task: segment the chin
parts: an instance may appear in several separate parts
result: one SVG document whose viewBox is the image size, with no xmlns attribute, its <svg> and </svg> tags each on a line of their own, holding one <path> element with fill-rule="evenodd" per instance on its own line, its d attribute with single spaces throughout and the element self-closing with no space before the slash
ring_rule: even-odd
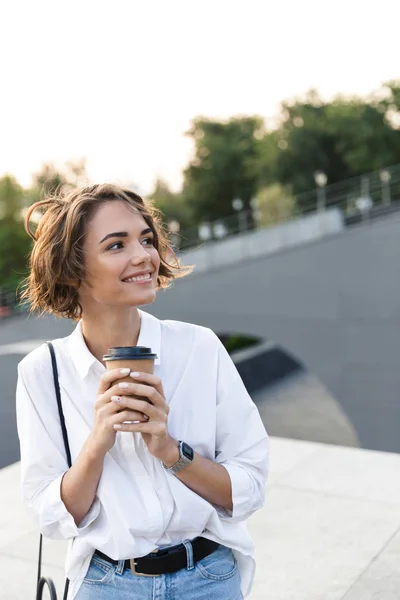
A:
<svg viewBox="0 0 400 600">
<path fill-rule="evenodd" d="M 136 299 L 135 300 L 134 305 L 137 306 L 142 306 L 152 304 L 156 299 L 156 291 L 152 291 L 154 292 L 144 294 Z"/>
</svg>

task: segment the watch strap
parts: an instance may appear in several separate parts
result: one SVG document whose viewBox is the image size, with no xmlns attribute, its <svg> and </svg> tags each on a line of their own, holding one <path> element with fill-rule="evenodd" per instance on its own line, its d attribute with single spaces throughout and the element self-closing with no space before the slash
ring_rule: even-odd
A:
<svg viewBox="0 0 400 600">
<path fill-rule="evenodd" d="M 192 458 L 190 458 L 184 454 L 183 450 L 183 446 L 184 442 L 180 441 L 178 446 L 180 457 L 177 462 L 170 467 L 167 466 L 163 463 L 164 468 L 170 473 L 175 474 L 182 470 L 189 465 L 190 465 L 193 460 L 193 455 L 194 453 L 192 448 L 186 444 L 185 445 L 190 451 L 192 455 Z"/>
</svg>

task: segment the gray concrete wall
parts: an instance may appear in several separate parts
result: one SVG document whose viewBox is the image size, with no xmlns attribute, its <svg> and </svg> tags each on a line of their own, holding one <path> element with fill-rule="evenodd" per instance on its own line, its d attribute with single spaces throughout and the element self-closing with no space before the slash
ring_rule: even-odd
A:
<svg viewBox="0 0 400 600">
<path fill-rule="evenodd" d="M 194 274 L 176 282 L 173 288 L 159 294 L 155 304 L 146 308 L 161 318 L 169 318 L 198 323 L 213 328 L 217 333 L 238 332 L 257 335 L 274 341 L 300 359 L 328 388 L 340 403 L 352 422 L 356 422 L 362 445 L 382 448 L 381 439 L 387 439 L 386 450 L 396 450 L 399 446 L 400 410 L 400 338 L 398 328 L 400 321 L 400 218 L 394 215 L 384 220 L 376 221 L 306 245 L 265 257 L 253 258 L 205 273 Z"/>
<path fill-rule="evenodd" d="M 271 254 L 309 242 L 318 240 L 326 236 L 343 231 L 344 225 L 341 211 L 335 207 L 327 210 L 289 221 L 270 227 L 248 232 L 239 236 L 235 235 L 217 242 L 210 242 L 199 247 L 182 253 L 180 258 L 184 264 L 196 264 L 196 272 L 207 271 L 216 267 L 231 265 L 246 258 L 254 258 Z"/>
</svg>

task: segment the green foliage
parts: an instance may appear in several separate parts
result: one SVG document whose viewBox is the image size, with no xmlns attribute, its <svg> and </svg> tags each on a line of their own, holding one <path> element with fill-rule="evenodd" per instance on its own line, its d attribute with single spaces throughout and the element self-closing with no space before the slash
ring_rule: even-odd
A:
<svg viewBox="0 0 400 600">
<path fill-rule="evenodd" d="M 175 193 L 170 190 L 168 185 L 165 181 L 158 179 L 154 190 L 150 197 L 158 208 L 162 211 L 164 218 L 166 224 L 174 220 L 178 221 L 181 229 L 187 228 L 194 224 L 192 212 L 189 206 L 185 201 L 181 193 Z"/>
<path fill-rule="evenodd" d="M 26 233 L 22 221 L 22 211 L 25 201 L 25 195 L 24 191 L 13 176 L 5 175 L 0 180 L 0 286 L 16 287 L 19 282 L 26 274 L 26 257 L 30 247 L 30 239 Z"/>
<path fill-rule="evenodd" d="M 323 102 L 315 91 L 310 91 L 305 99 L 282 103 L 281 121 L 279 127 L 265 137 L 261 144 L 261 154 L 265 161 L 266 157 L 271 157 L 271 147 L 274 140 L 278 149 L 273 166 L 269 167 L 272 178 L 284 185 L 290 184 L 295 195 L 315 188 L 314 175 L 316 171 L 325 172 L 329 184 L 367 172 L 377 170 L 400 161 L 400 132 L 396 125 L 400 111 L 400 82 L 392 82 L 385 86 L 380 95 L 369 99 L 336 97 L 331 103 Z M 386 89 L 386 97 L 382 96 Z"/>
<path fill-rule="evenodd" d="M 260 339 L 256 337 L 237 334 L 227 335 L 221 335 L 220 339 L 228 353 L 231 354 L 236 351 L 250 347 L 255 345 L 259 343 Z"/>
<path fill-rule="evenodd" d="M 31 241 L 24 229 L 23 223 L 10 218 L 0 220 L 0 286 L 17 287 L 22 278 L 27 275 L 27 256 L 31 247 Z"/>
<path fill-rule="evenodd" d="M 29 205 L 41 199 L 44 194 L 52 193 L 61 185 L 83 185 L 87 183 L 86 166 L 84 160 L 68 162 L 62 172 L 58 170 L 50 163 L 43 165 L 41 171 L 35 175 L 32 187 L 24 191 L 13 176 L 6 175 L 0 179 L 0 286 L 7 286 L 7 288 L 16 288 L 20 282 L 27 274 L 27 259 L 31 246 L 31 240 L 25 231 L 23 223 L 23 210 Z"/>
<path fill-rule="evenodd" d="M 61 171 L 51 162 L 44 164 L 39 172 L 34 175 L 33 180 L 33 184 L 29 192 L 29 205 L 50 194 L 55 193 L 59 188 L 67 186 L 69 187 L 84 186 L 89 184 L 86 168 L 86 159 L 79 159 L 67 162 Z"/>
<path fill-rule="evenodd" d="M 284 187 L 276 183 L 264 187 L 259 190 L 256 197 L 258 201 L 259 219 L 259 225 L 262 227 L 270 226 L 289 219 L 296 215 L 296 204 L 295 199 L 291 194 L 289 189 Z"/>
<path fill-rule="evenodd" d="M 24 203 L 24 193 L 22 188 L 14 177 L 10 175 L 4 175 L 0 180 L 0 219 L 9 219 L 20 218 L 20 212 Z"/>
<path fill-rule="evenodd" d="M 315 171 L 322 171 L 326 173 L 330 182 L 349 177 L 350 173 L 341 153 L 337 151 L 337 134 L 329 121 L 327 106 L 322 105 L 317 97 L 313 95 L 304 102 L 298 102 L 292 106 L 286 103 L 282 104 L 283 121 L 273 137 L 278 138 L 277 144 L 279 151 L 276 157 L 274 168 L 274 179 L 285 185 L 292 185 L 295 194 L 307 191 L 315 187 L 314 176 Z"/>
<path fill-rule="evenodd" d="M 244 204 L 244 210 L 249 209 L 251 200 L 257 189 L 258 173 L 255 167 L 258 154 L 258 138 L 259 132 L 263 125 L 262 119 L 258 117 L 235 117 L 224 123 L 204 118 L 198 118 L 193 120 L 191 129 L 187 133 L 193 140 L 195 147 L 195 156 L 184 172 L 184 180 L 183 193 L 185 200 L 192 209 L 197 221 L 204 220 L 214 220 L 233 214 L 232 200 L 237 197 L 241 198 Z"/>
<path fill-rule="evenodd" d="M 232 199 L 239 196 L 244 202 L 244 209 L 248 210 L 251 198 L 265 189 L 277 184 L 290 188 L 293 197 L 315 189 L 315 172 L 320 171 L 326 174 L 328 184 L 380 169 L 400 162 L 400 81 L 387 82 L 376 94 L 368 98 L 353 97 L 349 98 L 339 96 L 330 102 L 323 101 L 315 90 L 310 90 L 303 98 L 282 102 L 280 115 L 274 128 L 266 131 L 263 120 L 259 117 L 236 117 L 224 122 L 201 118 L 194 119 L 188 135 L 194 140 L 194 157 L 185 170 L 183 194 L 184 199 L 191 208 L 197 221 L 212 221 L 233 214 Z M 274 220 L 271 201 L 269 201 L 267 223 Z M 299 199 L 298 209 L 302 209 L 303 199 Z M 276 210 L 284 210 L 276 205 Z"/>
</svg>

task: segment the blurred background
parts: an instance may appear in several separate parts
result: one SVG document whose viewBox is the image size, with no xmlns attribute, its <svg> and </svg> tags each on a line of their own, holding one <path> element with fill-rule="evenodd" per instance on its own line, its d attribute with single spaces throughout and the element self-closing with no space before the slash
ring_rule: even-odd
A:
<svg viewBox="0 0 400 600">
<path fill-rule="evenodd" d="M 0 99 L 0 378 L 2 382 L 0 409 L 0 468 L 19 460 L 15 421 L 16 366 L 23 356 L 45 340 L 69 334 L 72 322 L 28 316 L 28 306 L 19 303 L 18 286 L 26 274 L 30 241 L 23 228 L 23 216 L 31 204 L 58 187 L 110 181 L 120 183 L 150 199 L 163 211 L 174 248 L 185 263 L 196 265 L 195 271 L 145 309 L 159 317 L 194 322 L 214 329 L 228 349 L 271 435 L 399 452 L 400 404 L 400 344 L 396 326 L 400 318 L 400 286 L 397 268 L 400 262 L 400 74 L 397 45 L 399 1 L 322 3 L 318 2 L 204 1 L 200 4 L 178 1 L 55 2 L 41 0 L 0 4 L 3 87 Z"/>
</svg>

